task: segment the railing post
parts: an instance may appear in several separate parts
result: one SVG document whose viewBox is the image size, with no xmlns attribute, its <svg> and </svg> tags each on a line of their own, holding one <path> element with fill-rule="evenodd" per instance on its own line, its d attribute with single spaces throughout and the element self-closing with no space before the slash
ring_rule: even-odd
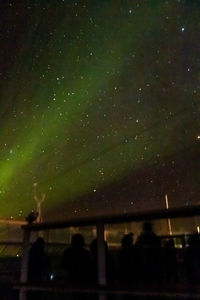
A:
<svg viewBox="0 0 200 300">
<path fill-rule="evenodd" d="M 31 233 L 30 230 L 24 229 L 23 245 L 22 260 L 21 267 L 20 282 L 22 283 L 26 283 L 28 279 L 28 269 L 29 251 L 30 233 Z M 26 291 L 22 288 L 21 287 L 19 294 L 19 300 L 26 300 Z"/>
<path fill-rule="evenodd" d="M 97 232 L 97 263 L 98 269 L 97 267 L 98 277 L 98 284 L 102 286 L 105 286 L 106 284 L 106 255 L 105 250 L 104 231 L 104 226 L 103 222 L 99 222 L 96 224 Z"/>
</svg>

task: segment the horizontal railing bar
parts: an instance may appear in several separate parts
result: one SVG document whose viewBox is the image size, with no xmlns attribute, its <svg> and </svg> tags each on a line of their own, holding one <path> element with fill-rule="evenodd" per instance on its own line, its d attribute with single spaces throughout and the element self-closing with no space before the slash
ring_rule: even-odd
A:
<svg viewBox="0 0 200 300">
<path fill-rule="evenodd" d="M 22 241 L 0 241 L 0 245 L 8 245 L 12 246 L 12 245 L 14 246 L 17 245 L 15 246 L 20 245 L 18 246 L 22 245 Z"/>
<path fill-rule="evenodd" d="M 168 235 L 170 234 L 166 235 L 159 235 L 157 236 L 161 239 L 172 238 L 181 238 L 188 237 L 192 235 L 191 233 L 186 233 L 184 234 L 176 234 Z M 21 246 L 23 245 L 23 241 L 0 241 L 0 247 L 1 245 L 4 246 Z M 66 246 L 67 243 L 65 242 L 47 242 L 45 243 L 47 247 L 50 246 Z M 34 241 L 32 242 L 30 242 L 30 244 L 34 243 Z M 119 243 L 120 245 L 120 240 Z"/>
<path fill-rule="evenodd" d="M 93 294 L 102 294 L 123 295 L 127 295 L 147 297 L 160 297 L 162 300 L 161 296 L 162 297 L 173 299 L 200 299 L 200 294 L 196 293 L 195 294 L 180 292 L 174 292 L 172 291 L 168 292 L 162 291 L 158 292 L 148 291 L 124 290 L 117 289 L 95 288 L 76 288 L 58 287 L 52 286 L 54 287 L 40 286 L 33 285 L 31 286 L 25 285 L 19 284 L 21 285 L 17 285 L 13 286 L 14 291 L 15 290 L 32 291 L 54 292 L 69 293 L 74 294 L 72 293 Z"/>
<path fill-rule="evenodd" d="M 26 225 L 26 221 L 19 220 L 9 219 L 0 219 L 0 224 L 13 225 L 19 225 L 17 226 L 22 225 Z"/>
<path fill-rule="evenodd" d="M 0 247 L 1 245 L 6 246 L 23 246 L 23 241 L 19 242 L 21 241 L 17 242 L 13 241 L 0 241 Z M 66 246 L 66 243 L 64 242 L 46 242 L 46 244 L 45 242 L 46 246 Z M 35 242 L 30 242 L 30 244 L 32 244 Z"/>
<path fill-rule="evenodd" d="M 25 230 L 32 231 L 36 231 L 54 229 L 59 229 L 68 227 L 89 226 L 95 225 L 99 222 L 106 224 L 110 224 L 125 223 L 133 221 L 153 220 L 160 219 L 188 217 L 196 216 L 200 215 L 200 205 L 196 206 L 187 206 L 179 208 L 173 208 L 158 210 L 154 210 L 143 212 L 137 212 L 133 213 L 121 214 L 106 215 L 94 217 L 86 217 L 77 219 L 71 219 L 56 221 L 43 222 L 39 223 L 34 223 L 21 226 Z"/>
</svg>

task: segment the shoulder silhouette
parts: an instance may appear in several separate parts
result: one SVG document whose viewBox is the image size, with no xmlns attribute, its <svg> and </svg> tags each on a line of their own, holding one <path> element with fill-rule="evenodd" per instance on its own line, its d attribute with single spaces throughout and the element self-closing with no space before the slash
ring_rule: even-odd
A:
<svg viewBox="0 0 200 300">
<path fill-rule="evenodd" d="M 153 228 L 151 223 L 149 222 L 144 222 L 142 227 L 143 231 L 142 232 L 138 237 L 137 242 L 136 242 L 138 246 L 151 247 L 159 246 L 160 245 L 160 241 L 157 235 L 153 232 Z"/>
<path fill-rule="evenodd" d="M 80 234 L 78 233 L 74 235 L 73 234 L 71 242 L 71 246 L 65 250 L 63 255 L 62 262 L 62 268 L 66 270 L 67 274 L 68 281 L 72 283 L 81 283 L 79 284 L 86 282 L 88 279 L 88 271 L 90 260 L 90 258 L 89 251 L 85 249 L 85 244 L 84 237 Z"/>
<path fill-rule="evenodd" d="M 47 255 L 45 252 L 45 243 L 43 239 L 44 238 L 39 237 L 32 245 L 29 252 L 29 266 L 28 270 L 29 270 L 28 276 L 30 281 L 43 281 L 47 279 L 48 279 L 49 265 L 49 260 Z"/>
</svg>

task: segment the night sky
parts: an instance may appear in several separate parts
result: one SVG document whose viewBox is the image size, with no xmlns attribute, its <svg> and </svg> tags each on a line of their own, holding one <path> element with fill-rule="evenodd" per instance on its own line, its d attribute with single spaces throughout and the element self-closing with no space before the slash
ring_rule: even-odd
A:
<svg viewBox="0 0 200 300">
<path fill-rule="evenodd" d="M 46 197 L 43 203 L 43 217 L 48 219 L 87 215 L 144 210 L 165 207 L 165 196 L 167 192 L 170 206 L 179 206 L 197 204 L 200 200 L 200 77 L 200 2 L 196 0 L 180 1 L 142 0 L 95 0 L 91 1 L 59 0 L 0 0 L 0 201 L 0 217 L 24 218 L 35 206 L 33 195 L 33 184 L 37 183 L 38 195 L 45 193 Z"/>
</svg>

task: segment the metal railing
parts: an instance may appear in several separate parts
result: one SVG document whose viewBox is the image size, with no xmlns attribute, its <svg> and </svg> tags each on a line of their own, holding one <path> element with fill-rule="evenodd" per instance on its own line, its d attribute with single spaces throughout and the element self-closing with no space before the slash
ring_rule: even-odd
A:
<svg viewBox="0 0 200 300">
<path fill-rule="evenodd" d="M 48 222 L 36 223 L 24 225 L 22 227 L 24 233 L 23 244 L 23 249 L 21 271 L 20 283 L 16 284 L 14 288 L 19 289 L 19 300 L 26 300 L 26 291 L 44 291 L 53 292 L 57 291 L 71 293 L 91 293 L 98 294 L 100 299 L 106 299 L 106 294 L 114 294 L 133 295 L 138 296 L 142 295 L 147 296 L 158 296 L 169 297 L 178 299 L 181 297 L 182 299 L 191 297 L 190 299 L 200 297 L 198 293 L 193 293 L 192 296 L 185 293 L 177 293 L 176 291 L 170 292 L 162 291 L 143 291 L 129 290 L 125 289 L 121 290 L 117 287 L 112 288 L 108 288 L 106 274 L 106 257 L 104 239 L 104 229 L 105 225 L 110 224 L 145 221 L 150 220 L 181 218 L 187 218 L 200 215 L 200 206 L 192 206 L 188 207 L 185 207 L 170 209 L 131 213 L 127 214 L 107 215 L 95 217 L 76 219 L 71 219 Z M 32 285 L 28 283 L 28 269 L 29 249 L 31 233 L 37 231 L 41 231 L 71 227 L 82 227 L 84 226 L 96 226 L 97 238 L 97 273 L 98 285 L 93 288 L 83 287 L 85 288 L 60 286 L 59 284 L 49 284 Z"/>
</svg>

